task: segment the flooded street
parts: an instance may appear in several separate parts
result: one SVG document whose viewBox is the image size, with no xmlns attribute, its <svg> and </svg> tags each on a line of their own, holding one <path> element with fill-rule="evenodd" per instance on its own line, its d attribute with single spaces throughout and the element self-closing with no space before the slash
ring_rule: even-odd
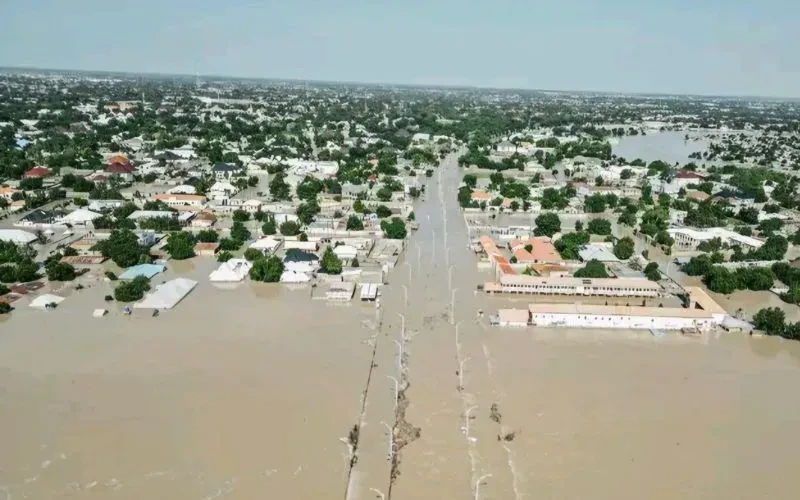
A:
<svg viewBox="0 0 800 500">
<path fill-rule="evenodd" d="M 206 278 L 215 263 L 199 259 L 173 270 L 201 282 L 179 306 L 156 319 L 143 315 L 91 318 L 90 312 L 108 291 L 102 284 L 73 295 L 54 313 L 18 310 L 0 327 L 0 500 L 24 498 L 315 499 L 466 499 L 603 498 L 796 499 L 800 402 L 795 394 L 800 375 L 800 344 L 739 335 L 687 339 L 674 334 L 656 339 L 646 332 L 551 329 L 494 329 L 477 317 L 478 308 L 492 314 L 499 307 L 523 307 L 532 299 L 483 296 L 475 288 L 488 277 L 477 269 L 455 194 L 461 176 L 453 156 L 435 173 L 415 214 L 420 224 L 383 291 L 379 316 L 373 304 L 332 305 L 310 299 L 308 289 L 292 291 L 277 285 L 244 284 L 233 290 L 215 289 Z M 351 461 L 348 449 L 355 441 L 358 459 Z"/>
</svg>

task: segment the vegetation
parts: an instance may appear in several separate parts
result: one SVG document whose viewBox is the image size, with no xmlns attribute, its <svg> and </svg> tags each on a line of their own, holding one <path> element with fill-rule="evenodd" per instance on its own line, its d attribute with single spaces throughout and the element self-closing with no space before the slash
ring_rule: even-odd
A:
<svg viewBox="0 0 800 500">
<path fill-rule="evenodd" d="M 613 247 L 613 252 L 616 257 L 622 260 L 626 260 L 630 258 L 634 253 L 635 245 L 632 239 L 628 237 L 623 237 L 616 242 Z"/>
<path fill-rule="evenodd" d="M 331 274 L 336 275 L 341 274 L 342 270 L 342 262 L 338 257 L 333 251 L 331 247 L 328 247 L 323 254 L 320 266 L 321 266 L 320 271 L 327 274 Z"/>
<path fill-rule="evenodd" d="M 113 230 L 108 239 L 99 242 L 96 246 L 104 257 L 109 258 L 117 265 L 124 268 L 132 266 L 146 261 L 147 251 L 139 245 L 139 241 L 137 236 L 131 230 Z"/>
<path fill-rule="evenodd" d="M 250 278 L 255 281 L 268 282 L 278 282 L 284 270 L 284 265 L 280 258 L 276 256 L 272 256 L 266 257 L 262 256 L 254 261 L 251 269 L 249 273 Z"/>
<path fill-rule="evenodd" d="M 538 216 L 535 220 L 536 226 L 533 233 L 537 236 L 546 236 L 551 237 L 561 231 L 561 222 L 558 216 L 554 213 L 545 213 Z"/>
<path fill-rule="evenodd" d="M 181 231 L 170 234 L 167 243 L 164 248 L 169 253 L 171 258 L 177 260 L 183 260 L 196 256 L 193 249 L 196 242 L 194 236 L 190 233 Z"/>
<path fill-rule="evenodd" d="M 407 231 L 405 223 L 402 218 L 397 217 L 393 217 L 389 220 L 385 220 L 381 221 L 381 228 L 387 238 L 392 239 L 404 239 L 407 235 Z"/>
<path fill-rule="evenodd" d="M 364 224 L 360 217 L 356 215 L 350 215 L 347 220 L 346 230 L 351 231 L 360 231 L 364 229 Z"/>
<path fill-rule="evenodd" d="M 149 280 L 143 276 L 139 276 L 130 281 L 122 282 L 114 289 L 114 299 L 120 302 L 131 302 L 141 300 L 146 292 L 150 290 Z"/>
<path fill-rule="evenodd" d="M 292 221 L 284 221 L 280 226 L 280 231 L 281 235 L 288 236 L 297 236 L 300 232 L 300 227 L 296 222 Z"/>
<path fill-rule="evenodd" d="M 589 261 L 588 261 L 584 267 L 576 271 L 573 275 L 579 278 L 609 278 L 605 265 L 599 261 L 594 259 Z"/>
<path fill-rule="evenodd" d="M 651 262 L 646 265 L 644 269 L 644 273 L 647 278 L 652 281 L 660 281 L 661 277 L 658 264 L 655 262 Z"/>
<path fill-rule="evenodd" d="M 590 234 L 599 235 L 610 235 L 612 230 L 611 226 L 611 222 L 605 219 L 593 219 L 587 224 L 587 229 Z"/>
<path fill-rule="evenodd" d="M 579 256 L 578 249 L 590 241 L 590 236 L 588 232 L 579 231 L 565 234 L 559 239 L 555 241 L 554 245 L 557 250 L 563 259 L 568 260 L 578 260 Z"/>
</svg>

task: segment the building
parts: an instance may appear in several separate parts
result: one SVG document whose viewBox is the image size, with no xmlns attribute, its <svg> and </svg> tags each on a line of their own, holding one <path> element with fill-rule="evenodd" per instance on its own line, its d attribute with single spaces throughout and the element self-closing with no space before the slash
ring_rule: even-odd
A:
<svg viewBox="0 0 800 500">
<path fill-rule="evenodd" d="M 374 301 L 377 299 L 378 291 L 378 283 L 362 283 L 360 291 L 360 299 L 363 301 Z"/>
<path fill-rule="evenodd" d="M 509 248 L 517 258 L 517 262 L 522 262 L 516 252 L 521 249 L 526 251 L 530 256 L 532 263 L 561 263 L 563 260 L 550 239 L 545 237 L 534 237 L 526 239 L 514 239 L 509 242 Z M 531 246 L 531 251 L 527 251 L 526 246 Z M 528 255 L 521 254 L 526 257 Z"/>
<path fill-rule="evenodd" d="M 132 280 L 138 277 L 146 277 L 148 280 L 165 270 L 165 266 L 154 264 L 141 264 L 127 268 L 119 277 L 120 280 Z"/>
<path fill-rule="evenodd" d="M 284 263 L 285 270 L 298 272 L 299 273 L 311 273 L 320 268 L 320 258 L 315 254 L 296 249 L 288 249 L 283 261 Z"/>
<path fill-rule="evenodd" d="M 197 256 L 208 257 L 213 257 L 216 253 L 220 244 L 216 242 L 198 242 L 194 247 L 194 252 Z"/>
<path fill-rule="evenodd" d="M 216 223 L 217 219 L 216 215 L 210 212 L 206 211 L 201 211 L 192 219 L 191 223 L 191 227 L 196 228 L 210 228 Z"/>
<path fill-rule="evenodd" d="M 308 241 L 290 240 L 288 239 L 284 241 L 284 248 L 288 250 L 291 249 L 295 249 L 304 251 L 313 252 L 318 251 L 319 247 L 318 243 L 313 241 Z"/>
<path fill-rule="evenodd" d="M 50 212 L 39 209 L 36 209 L 27 214 L 14 224 L 14 226 L 25 227 L 48 228 L 57 222 L 57 218 L 56 215 Z"/>
<path fill-rule="evenodd" d="M 79 208 L 60 219 L 60 222 L 64 224 L 69 224 L 75 226 L 88 226 L 93 220 L 102 216 L 100 213 L 94 212 L 85 208 Z"/>
<path fill-rule="evenodd" d="M 163 202 L 163 203 L 172 208 L 179 210 L 197 210 L 202 209 L 206 202 L 206 198 L 202 195 L 190 194 L 179 194 L 163 193 L 152 196 L 154 200 Z"/>
<path fill-rule="evenodd" d="M 252 265 L 247 259 L 231 259 L 226 262 L 221 263 L 219 267 L 209 275 L 209 280 L 212 282 L 239 282 L 244 280 L 248 275 Z"/>
<path fill-rule="evenodd" d="M 255 199 L 251 199 L 246 201 L 242 204 L 241 208 L 249 213 L 255 213 L 260 212 L 263 202 Z"/>
<path fill-rule="evenodd" d="M 172 194 L 196 194 L 197 192 L 196 187 L 188 184 L 182 184 L 177 186 L 176 186 L 167 190 L 167 193 Z"/>
<path fill-rule="evenodd" d="M 530 323 L 537 326 L 629 329 L 672 330 L 679 329 L 706 330 L 716 325 L 721 325 L 728 316 L 724 309 L 720 306 L 699 287 L 685 287 L 689 297 L 689 307 L 679 308 L 610 306 L 579 304 L 553 304 L 537 303 L 529 305 Z"/>
<path fill-rule="evenodd" d="M 134 220 L 157 218 L 177 218 L 177 213 L 170 211 L 141 210 L 136 210 L 129 215 L 128 219 Z"/>
<path fill-rule="evenodd" d="M 11 203 L 14 194 L 20 191 L 14 188 L 4 186 L 0 186 L 0 198 L 2 198 Z"/>
<path fill-rule="evenodd" d="M 700 243 L 709 241 L 715 238 L 719 238 L 723 244 L 727 244 L 731 246 L 738 245 L 744 250 L 756 250 L 762 246 L 764 242 L 755 238 L 745 236 L 725 228 L 716 227 L 702 230 L 698 230 L 689 228 L 676 228 L 668 229 L 668 233 L 675 239 L 676 244 L 679 248 L 695 250 Z"/>
<path fill-rule="evenodd" d="M 333 251 L 339 259 L 344 260 L 351 260 L 357 257 L 358 251 L 355 247 L 348 245 L 339 245 L 335 247 L 334 246 Z"/>
<path fill-rule="evenodd" d="M 610 243 L 593 243 L 580 247 L 578 250 L 579 257 L 584 262 L 588 262 L 592 260 L 596 260 L 602 262 L 621 262 L 613 253 L 613 245 Z"/>
<path fill-rule="evenodd" d="M 36 235 L 30 232 L 18 229 L 0 229 L 0 241 L 11 242 L 20 245 L 26 245 L 35 242 L 37 239 Z"/>
<path fill-rule="evenodd" d="M 41 166 L 37 166 L 27 170 L 24 174 L 24 178 L 42 178 L 46 177 L 50 175 L 50 170 L 46 167 Z"/>
<path fill-rule="evenodd" d="M 93 211 L 101 211 L 107 209 L 114 209 L 122 206 L 128 201 L 124 200 L 90 200 L 88 208 Z"/>
<path fill-rule="evenodd" d="M 311 277 L 307 273 L 299 272 L 291 270 L 287 270 L 282 273 L 280 280 L 281 283 L 298 284 L 307 283 L 311 281 Z"/>
<path fill-rule="evenodd" d="M 248 248 L 253 248 L 265 254 L 274 254 L 280 245 L 281 241 L 268 236 L 260 239 L 251 244 Z"/>
<path fill-rule="evenodd" d="M 228 179 L 236 175 L 244 173 L 244 168 L 240 166 L 233 164 L 222 163 L 218 163 L 212 167 L 215 178 L 219 180 L 223 180 Z"/>
<path fill-rule="evenodd" d="M 497 317 L 497 325 L 505 327 L 527 327 L 529 320 L 529 312 L 523 309 L 499 309 Z"/>
<path fill-rule="evenodd" d="M 181 301 L 184 297 L 190 293 L 197 284 L 197 282 L 193 280 L 185 278 L 177 278 L 156 286 L 154 290 L 147 294 L 141 302 L 134 304 L 134 308 L 155 309 L 171 309 Z"/>
<path fill-rule="evenodd" d="M 662 289 L 659 284 L 644 278 L 598 278 L 594 279 L 567 277 L 544 277 L 503 273 L 497 282 L 489 282 L 484 285 L 485 292 L 517 293 L 547 295 L 607 296 L 624 297 L 659 297 Z"/>
</svg>

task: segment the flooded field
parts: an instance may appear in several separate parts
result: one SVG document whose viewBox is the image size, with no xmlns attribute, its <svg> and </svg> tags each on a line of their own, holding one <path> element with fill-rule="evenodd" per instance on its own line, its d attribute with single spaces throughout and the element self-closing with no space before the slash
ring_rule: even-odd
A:
<svg viewBox="0 0 800 500">
<path fill-rule="evenodd" d="M 628 160 L 639 158 L 647 162 L 661 160 L 670 163 L 676 163 L 684 164 L 692 161 L 689 157 L 690 153 L 706 151 L 710 142 L 706 139 L 697 140 L 693 138 L 686 142 L 685 138 L 686 132 L 672 131 L 666 132 L 650 132 L 646 135 L 628 136 L 621 137 L 618 142 L 612 146 L 612 153 Z"/>
<path fill-rule="evenodd" d="M 330 305 L 309 299 L 309 289 L 290 291 L 281 286 L 244 284 L 233 290 L 217 290 L 206 281 L 214 263 L 198 259 L 170 270 L 201 282 L 174 310 L 153 319 L 147 315 L 90 317 L 107 291 L 102 284 L 71 295 L 55 312 L 45 313 L 22 307 L 0 325 L 0 498 L 165 498 L 183 500 L 275 498 L 298 499 L 404 499 L 647 498 L 796 499 L 799 398 L 793 397 L 800 374 L 799 344 L 737 335 L 686 339 L 675 334 L 655 339 L 645 332 L 549 329 L 492 329 L 476 313 L 510 305 L 525 307 L 526 299 L 482 296 L 474 287 L 487 278 L 477 270 L 454 194 L 460 174 L 452 160 L 430 182 L 426 198 L 415 211 L 420 225 L 384 291 L 379 316 L 373 304 Z"/>
</svg>

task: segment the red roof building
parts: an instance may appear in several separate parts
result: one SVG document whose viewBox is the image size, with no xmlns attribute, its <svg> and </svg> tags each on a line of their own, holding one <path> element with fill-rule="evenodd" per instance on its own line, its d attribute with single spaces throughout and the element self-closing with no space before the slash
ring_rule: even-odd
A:
<svg viewBox="0 0 800 500">
<path fill-rule="evenodd" d="M 676 178 L 683 179 L 700 179 L 698 180 L 704 179 L 704 176 L 693 171 L 687 170 L 680 170 L 677 174 Z"/>
<path fill-rule="evenodd" d="M 121 164 L 123 163 L 112 163 L 107 166 L 106 172 L 113 174 L 132 174 L 136 172 L 136 169 L 129 163 Z"/>
<path fill-rule="evenodd" d="M 46 177 L 50 174 L 50 170 L 47 168 L 42 166 L 38 166 L 29 170 L 24 173 L 24 177 L 29 178 L 41 178 Z"/>
</svg>

